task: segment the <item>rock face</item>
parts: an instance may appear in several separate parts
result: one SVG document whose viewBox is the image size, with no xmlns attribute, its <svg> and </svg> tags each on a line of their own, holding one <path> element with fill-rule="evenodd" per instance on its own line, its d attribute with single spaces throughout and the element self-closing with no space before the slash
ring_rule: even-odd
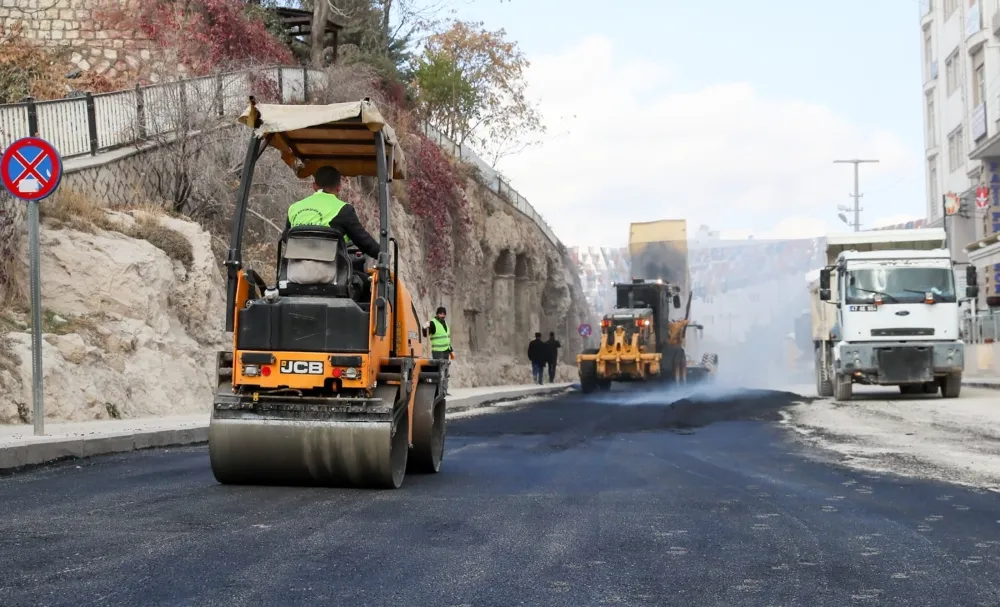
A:
<svg viewBox="0 0 1000 607">
<path fill-rule="evenodd" d="M 528 342 L 540 331 L 546 340 L 552 331 L 561 344 L 560 354 L 564 367 L 575 365 L 575 354 L 583 347 L 575 328 L 589 317 L 578 277 L 564 251 L 552 245 L 533 222 L 506 204 L 472 178 L 466 181 L 465 195 L 471 211 L 473 236 L 465 249 L 418 228 L 419 221 L 398 205 L 393 210 L 393 224 L 401 254 L 400 272 L 414 299 L 418 314 L 425 320 L 433 316 L 438 305 L 446 307 L 457 359 L 453 364 L 453 386 L 461 387 L 531 382 L 530 365 L 526 357 Z M 451 271 L 455 286 L 451 294 L 435 288 L 435 279 L 421 262 L 425 259 L 425 248 L 434 246 L 450 246 L 458 248 L 454 253 L 455 265 Z M 570 375 L 561 375 L 567 382 L 577 376 L 573 367 Z"/>
<path fill-rule="evenodd" d="M 215 351 L 224 345 L 224 300 L 221 277 L 211 251 L 209 235 L 194 223 L 160 216 L 159 224 L 186 237 L 194 254 L 189 267 L 148 242 L 103 229 L 90 233 L 44 226 L 40 242 L 43 307 L 45 311 L 43 357 L 46 418 L 66 420 L 85 420 L 187 413 L 208 410 L 214 385 Z M 31 344 L 27 314 L 16 314 L 6 321 L 12 326 L 0 350 L 0 423 L 26 422 L 31 408 Z M 132 218 L 121 217 L 126 227 Z"/>
</svg>

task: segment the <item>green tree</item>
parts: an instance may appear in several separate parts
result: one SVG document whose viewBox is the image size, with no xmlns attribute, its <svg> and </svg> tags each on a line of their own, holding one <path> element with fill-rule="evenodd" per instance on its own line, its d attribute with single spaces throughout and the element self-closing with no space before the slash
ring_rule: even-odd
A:
<svg viewBox="0 0 1000 607">
<path fill-rule="evenodd" d="M 418 60 L 413 74 L 419 90 L 419 100 L 423 117 L 443 130 L 446 135 L 460 143 L 464 140 L 463 134 L 469 123 L 469 118 L 477 115 L 479 104 L 479 93 L 465 75 L 453 57 L 447 53 L 439 50 L 427 50 Z"/>
<path fill-rule="evenodd" d="M 420 104 L 422 117 L 444 131 L 447 136 L 461 145 L 467 143 L 477 148 L 496 164 L 500 158 L 517 152 L 534 143 L 524 141 L 545 132 L 539 112 L 527 99 L 524 72 L 531 65 L 514 42 L 506 40 L 505 30 L 488 31 L 481 24 L 454 20 L 447 29 L 430 35 L 425 42 L 423 52 L 415 63 L 413 84 Z"/>
</svg>

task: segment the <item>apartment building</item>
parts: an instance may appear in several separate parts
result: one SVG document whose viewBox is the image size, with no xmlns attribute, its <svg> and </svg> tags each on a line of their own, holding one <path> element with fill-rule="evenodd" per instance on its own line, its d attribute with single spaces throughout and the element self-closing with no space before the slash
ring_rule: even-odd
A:
<svg viewBox="0 0 1000 607">
<path fill-rule="evenodd" d="M 1000 273 L 1000 247 L 986 255 L 986 243 L 995 242 L 1000 228 L 1000 77 L 1000 0 L 922 0 L 920 22 L 922 41 L 922 57 L 926 162 L 926 211 L 929 226 L 945 226 L 948 231 L 954 258 L 960 262 L 970 260 L 981 269 L 980 275 L 992 279 L 981 291 L 979 306 L 985 305 L 987 296 L 1000 294 L 1000 280 L 993 281 L 993 265 Z M 959 195 L 962 212 L 944 217 L 944 197 L 948 194 Z M 986 208 L 981 208 L 975 201 L 982 187 L 989 188 Z M 960 286 L 964 286 L 964 271 L 957 271 Z"/>
</svg>

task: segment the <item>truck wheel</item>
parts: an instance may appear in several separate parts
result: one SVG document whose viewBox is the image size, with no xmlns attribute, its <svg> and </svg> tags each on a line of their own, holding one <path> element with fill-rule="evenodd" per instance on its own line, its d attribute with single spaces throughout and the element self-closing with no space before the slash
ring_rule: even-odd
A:
<svg viewBox="0 0 1000 607">
<path fill-rule="evenodd" d="M 941 377 L 940 384 L 943 398 L 958 398 L 961 391 L 961 387 L 962 373 L 960 372 L 949 374 L 942 378 Z"/>
<path fill-rule="evenodd" d="M 823 397 L 828 397 L 833 396 L 833 385 L 829 378 L 827 370 L 823 369 L 820 350 L 818 348 L 815 353 L 815 365 L 816 387 L 818 396 Z"/>
<path fill-rule="evenodd" d="M 914 395 L 919 394 L 924 392 L 924 386 L 921 384 L 905 384 L 899 385 L 900 393 L 906 395 Z"/>
<path fill-rule="evenodd" d="M 937 382 L 933 381 L 931 382 L 927 382 L 923 384 L 923 393 L 928 394 L 936 394 L 939 389 Z"/>
<path fill-rule="evenodd" d="M 847 375 L 836 375 L 833 387 L 833 395 L 835 400 L 840 401 L 849 401 L 852 397 L 852 390 L 853 386 L 851 376 Z"/>
</svg>

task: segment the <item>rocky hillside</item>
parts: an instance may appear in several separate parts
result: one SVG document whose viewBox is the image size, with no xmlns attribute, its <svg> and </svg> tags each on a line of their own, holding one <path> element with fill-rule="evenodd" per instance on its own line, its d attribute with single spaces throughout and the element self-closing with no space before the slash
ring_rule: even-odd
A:
<svg viewBox="0 0 1000 607">
<path fill-rule="evenodd" d="M 214 382 L 214 351 L 225 345 L 218 321 L 224 311 L 222 280 L 207 232 L 193 222 L 163 214 L 156 210 L 104 211 L 78 196 L 62 195 L 47 205 L 40 242 L 42 257 L 44 395 L 47 418 L 77 420 L 163 415 L 204 410 Z M 28 309 L 11 305 L 0 316 L 0 423 L 30 422 L 31 404 L 31 346 Z M 23 248 L 20 252 L 22 266 L 26 263 Z"/>
</svg>

